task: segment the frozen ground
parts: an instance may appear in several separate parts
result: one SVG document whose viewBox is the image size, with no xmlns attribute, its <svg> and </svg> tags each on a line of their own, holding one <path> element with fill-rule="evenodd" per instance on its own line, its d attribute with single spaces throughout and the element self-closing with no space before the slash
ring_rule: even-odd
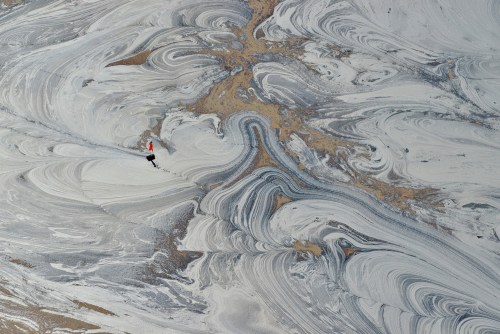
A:
<svg viewBox="0 0 500 334">
<path fill-rule="evenodd" d="M 500 333 L 500 0 L 369 0 L 199 1 L 162 0 L 132 1 L 3 0 L 0 9 L 0 333 Z M 146 162 L 145 141 L 153 138 L 159 169 Z"/>
</svg>

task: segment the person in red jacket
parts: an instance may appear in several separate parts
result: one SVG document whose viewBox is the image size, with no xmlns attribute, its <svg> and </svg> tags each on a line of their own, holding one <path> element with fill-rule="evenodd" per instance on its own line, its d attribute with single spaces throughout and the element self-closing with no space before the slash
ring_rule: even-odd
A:
<svg viewBox="0 0 500 334">
<path fill-rule="evenodd" d="M 148 150 L 149 150 L 151 154 L 146 157 L 148 161 L 150 161 L 153 165 L 154 167 L 158 167 L 157 166 L 154 161 L 155 157 L 153 150 L 154 150 L 152 141 L 150 141 L 148 145 Z"/>
</svg>

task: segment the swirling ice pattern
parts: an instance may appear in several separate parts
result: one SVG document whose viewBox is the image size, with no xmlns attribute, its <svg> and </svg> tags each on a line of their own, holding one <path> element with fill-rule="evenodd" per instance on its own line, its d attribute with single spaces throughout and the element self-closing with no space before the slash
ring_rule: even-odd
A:
<svg viewBox="0 0 500 334">
<path fill-rule="evenodd" d="M 300 332 L 328 332 L 332 330 L 347 332 L 436 332 L 449 333 L 464 332 L 465 324 L 482 323 L 474 331 L 482 326 L 493 330 L 500 325 L 499 311 L 492 293 L 498 281 L 498 269 L 494 262 L 477 265 L 480 255 L 461 251 L 459 243 L 443 235 L 433 236 L 426 228 L 411 220 L 397 215 L 382 206 L 374 204 L 373 200 L 346 187 L 320 184 L 298 170 L 276 146 L 274 138 L 262 121 L 249 116 L 242 116 L 239 127 L 251 138 L 254 132 L 250 127 L 257 126 L 269 153 L 278 160 L 288 173 L 272 168 L 261 168 L 228 188 L 219 188 L 211 192 L 203 199 L 200 208 L 204 213 L 192 221 L 184 244 L 186 248 L 207 252 L 206 256 L 190 270 L 203 289 L 216 283 L 235 287 L 231 292 L 225 292 L 220 304 L 233 293 L 243 293 L 250 286 L 265 303 L 270 312 L 275 312 L 289 330 Z M 297 263 L 297 257 L 290 248 L 292 240 L 302 240 L 306 238 L 324 246 L 324 255 L 317 259 L 309 258 Z M 278 192 L 294 200 L 273 213 L 273 197 Z M 360 253 L 348 259 L 342 249 L 354 247 Z M 307 185 L 302 187 L 286 174 L 292 174 Z M 478 313 L 477 300 L 481 300 L 483 315 Z M 258 328 L 251 328 L 248 332 L 258 332 Z"/>
<path fill-rule="evenodd" d="M 426 216 L 422 210 L 410 218 L 345 182 L 349 176 L 326 165 L 297 135 L 285 145 L 310 166 L 305 172 L 284 150 L 268 120 L 255 111 L 242 111 L 223 121 L 213 115 L 195 116 L 178 107 L 193 102 L 208 92 L 211 86 L 231 75 L 212 57 L 197 52 L 209 48 L 224 48 L 233 37 L 232 26 L 244 27 L 253 13 L 239 1 L 56 1 L 42 0 L 0 9 L 0 296 L 0 328 L 23 332 L 68 332 L 63 325 L 45 324 L 34 315 L 41 310 L 81 320 L 101 328 L 79 331 L 123 333 L 500 333 L 500 259 L 498 255 L 499 141 L 499 53 L 500 9 L 498 1 L 282 1 L 271 17 L 260 25 L 267 39 L 281 41 L 291 35 L 308 38 L 298 59 L 273 57 L 252 66 L 252 88 L 257 98 L 286 108 L 315 110 L 308 125 L 369 147 L 368 153 L 347 156 L 350 168 L 386 181 L 440 188 L 440 196 L 458 204 Z M 168 147 L 155 146 L 160 169 L 153 169 L 135 147 L 143 132 L 160 120 L 162 126 L 157 138 Z M 105 67 L 111 63 L 145 50 L 152 51 L 144 65 Z M 321 255 L 296 251 L 292 246 L 297 239 L 321 246 Z M 264 151 L 275 165 L 253 169 L 252 163 Z M 450 230 L 449 235 L 421 222 L 428 218 Z M 105 312 L 77 306 L 75 300 L 100 306 Z M 281 206 L 276 205 L 277 194 L 291 201 Z M 488 236 L 480 242 L 469 230 Z"/>
<path fill-rule="evenodd" d="M 283 80 L 280 85 L 262 84 L 262 90 L 269 96 L 285 104 L 290 102 L 307 107 L 314 103 L 321 116 L 311 123 L 343 137 L 361 141 L 371 146 L 370 158 L 351 157 L 353 167 L 391 182 L 397 177 L 402 177 L 400 183 L 434 187 L 439 184 L 453 201 L 466 205 L 471 202 L 486 203 L 498 208 L 498 193 L 500 183 L 494 175 L 500 156 L 497 146 L 500 80 L 498 43 L 500 27 L 500 9 L 497 1 L 482 1 L 478 3 L 438 1 L 399 2 L 393 1 L 373 1 L 365 3 L 358 1 L 285 1 L 277 7 L 275 15 L 261 26 L 270 38 L 278 40 L 290 35 L 307 36 L 318 41 L 309 45 L 303 60 L 315 67 L 318 74 L 307 73 L 312 78 L 296 80 L 296 87 L 290 88 L 289 79 Z M 331 44 L 355 51 L 353 55 L 344 60 L 335 55 Z M 308 81 L 312 81 L 332 92 L 329 96 L 311 90 L 316 84 L 309 85 L 309 90 L 299 89 Z M 457 183 L 459 179 L 475 191 L 466 191 Z M 433 139 L 432 149 L 423 143 L 430 141 L 430 131 Z M 430 123 L 436 125 L 430 130 L 421 130 Z M 324 85 L 323 79 L 330 79 L 331 83 Z M 445 181 L 453 175 L 452 183 Z M 472 28 L 465 21 L 474 23 Z"/>
</svg>

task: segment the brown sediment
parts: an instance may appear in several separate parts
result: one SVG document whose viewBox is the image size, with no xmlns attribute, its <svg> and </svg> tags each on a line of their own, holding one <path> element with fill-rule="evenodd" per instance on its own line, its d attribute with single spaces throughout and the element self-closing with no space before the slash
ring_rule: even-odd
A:
<svg viewBox="0 0 500 334">
<path fill-rule="evenodd" d="M 276 194 L 276 199 L 275 206 L 276 210 L 283 206 L 283 205 L 287 203 L 292 202 L 292 200 L 290 198 L 283 196 L 279 194 L 277 196 Z"/>
<path fill-rule="evenodd" d="M 157 124 L 151 129 L 151 133 L 157 136 L 158 137 L 160 137 L 161 130 L 164 118 L 164 117 L 162 118 L 157 120 Z"/>
<path fill-rule="evenodd" d="M 42 333 L 49 332 L 56 328 L 75 330 L 90 330 L 99 329 L 100 327 L 90 323 L 63 315 L 49 312 L 50 311 L 39 309 L 41 308 L 35 308 L 33 314 L 38 321 L 40 326 L 40 332 Z"/>
<path fill-rule="evenodd" d="M 178 271 L 186 269 L 187 265 L 192 261 L 204 255 L 200 252 L 190 251 L 185 251 L 179 250 L 177 246 L 178 240 L 182 239 L 185 235 L 187 226 L 187 221 L 184 226 L 177 230 L 177 233 L 172 233 L 167 235 L 162 246 L 165 246 L 169 254 L 168 260 L 174 265 L 175 271 L 168 272 L 169 276 L 178 273 Z"/>
<path fill-rule="evenodd" d="M 12 300 L 8 300 L 4 298 L 0 298 L 0 313 L 8 315 L 7 317 L 0 316 L 0 333 L 17 333 L 21 332 L 28 333 L 52 333 L 56 327 L 60 332 L 69 332 L 67 331 L 82 333 L 92 330 L 100 329 L 100 327 L 91 323 L 86 322 L 72 317 L 59 311 L 33 304 L 29 304 L 25 299 L 15 295 L 15 290 L 10 290 L 0 285 L 0 293 Z M 91 304 L 81 303 L 86 305 L 90 307 Z M 6 283 L 6 281 L 0 281 L 0 283 Z M 16 299 L 20 301 L 11 301 Z"/>
<path fill-rule="evenodd" d="M 67 331 L 82 333 L 87 331 L 100 329 L 100 327 L 96 325 L 58 313 L 54 313 L 50 310 L 39 306 L 18 304 L 13 302 L 0 302 L 0 307 L 5 313 L 5 311 L 14 316 L 21 319 L 17 320 L 0 319 L 0 329 L 3 330 L 2 333 L 18 333 L 20 329 L 25 329 L 27 333 L 52 333 L 56 327 L 60 332 Z M 33 325 L 31 326 L 26 325 L 22 319 L 24 319 Z M 37 328 L 35 331 L 33 327 Z"/>
<path fill-rule="evenodd" d="M 300 241 L 296 240 L 293 244 L 293 248 L 298 252 L 304 253 L 309 252 L 313 254 L 315 256 L 319 256 L 322 254 L 322 250 L 320 246 L 309 241 L 305 241 L 307 242 L 305 244 Z"/>
<path fill-rule="evenodd" d="M 0 3 L 5 5 L 7 6 L 16 5 L 20 4 L 24 2 L 24 0 L 0 0 Z"/>
<path fill-rule="evenodd" d="M 22 259 L 17 259 L 11 258 L 10 257 L 9 262 L 26 267 L 27 268 L 32 268 L 35 266 Z"/>
<path fill-rule="evenodd" d="M 147 146 L 148 141 L 153 135 L 157 137 L 159 143 L 163 148 L 167 148 L 167 147 L 166 143 L 161 140 L 160 137 L 161 130 L 164 119 L 164 116 L 163 118 L 157 119 L 157 123 L 150 129 L 145 130 L 140 137 L 139 140 L 134 148 L 135 149 L 143 150 L 147 148 L 146 146 Z"/>
<path fill-rule="evenodd" d="M 157 49 L 152 49 L 150 50 L 145 50 L 138 53 L 130 57 L 113 62 L 105 66 L 106 67 L 116 66 L 121 65 L 141 65 L 145 64 L 147 59 L 152 52 L 156 50 Z"/>
<path fill-rule="evenodd" d="M 414 214 L 415 212 L 411 207 L 411 201 L 419 202 L 428 201 L 429 196 L 434 193 L 437 189 L 429 188 L 418 188 L 400 187 L 394 186 L 379 180 L 358 174 L 353 184 L 371 193 L 380 200 L 399 208 L 404 211 Z"/>
<path fill-rule="evenodd" d="M 351 257 L 349 256 L 353 255 L 357 253 L 357 250 L 355 248 L 351 247 L 345 247 L 347 248 L 342 248 L 343 251 L 346 258 Z"/>
<path fill-rule="evenodd" d="M 37 333 L 37 331 L 35 331 L 30 327 L 18 321 L 4 319 L 0 319 L 0 333 Z"/>
<path fill-rule="evenodd" d="M 242 71 L 218 83 L 212 87 L 208 95 L 203 97 L 193 104 L 186 106 L 187 110 L 200 114 L 216 113 L 224 120 L 228 116 L 241 110 L 253 110 L 270 115 L 278 115 L 279 106 L 264 103 L 249 93 L 250 83 L 253 78 L 253 73 L 244 67 Z"/>
<path fill-rule="evenodd" d="M 183 251 L 178 249 L 178 240 L 182 239 L 186 235 L 187 227 L 190 221 L 194 216 L 194 205 L 190 212 L 186 212 L 183 217 L 179 217 L 170 232 L 160 231 L 159 229 L 156 239 L 154 252 L 162 255 L 156 256 L 150 265 L 146 269 L 144 280 L 154 284 L 157 278 L 161 278 L 176 279 L 180 278 L 180 271 L 186 269 L 189 263 L 203 255 L 201 252 L 189 251 Z"/>
<path fill-rule="evenodd" d="M 74 303 L 80 308 L 84 308 L 97 312 L 101 313 L 105 315 L 109 315 L 116 316 L 114 313 L 99 306 L 92 304 L 80 301 L 75 299 L 73 302 Z"/>
<path fill-rule="evenodd" d="M 151 138 L 152 131 L 148 129 L 144 131 L 140 137 L 135 147 L 132 148 L 136 149 L 143 150 L 147 148 L 147 143 L 148 145 L 149 138 Z"/>
<path fill-rule="evenodd" d="M 337 148 L 341 147 L 349 149 L 355 146 L 355 144 L 346 140 L 343 140 L 324 133 L 316 129 L 308 128 L 306 136 L 300 136 L 308 146 L 312 148 L 319 153 L 325 155 L 323 154 L 337 155 Z"/>
<path fill-rule="evenodd" d="M 278 166 L 275 161 L 269 154 L 265 148 L 264 144 L 262 142 L 261 137 L 256 134 L 259 149 L 254 160 L 253 167 L 255 167 L 251 169 L 257 169 L 263 167 L 273 167 L 278 168 Z"/>
<path fill-rule="evenodd" d="M 278 4 L 280 0 L 249 0 L 248 5 L 252 10 L 252 16 L 250 20 L 246 26 L 246 31 L 248 35 L 252 34 L 256 27 L 262 23 L 266 19 L 272 15 L 274 11 L 274 9 Z"/>
</svg>

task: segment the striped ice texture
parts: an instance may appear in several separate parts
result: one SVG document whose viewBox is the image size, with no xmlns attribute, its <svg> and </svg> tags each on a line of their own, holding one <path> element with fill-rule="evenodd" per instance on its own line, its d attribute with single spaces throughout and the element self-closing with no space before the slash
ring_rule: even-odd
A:
<svg viewBox="0 0 500 334">
<path fill-rule="evenodd" d="M 268 119 L 255 110 L 237 111 L 223 122 L 215 115 L 195 115 L 178 106 L 196 102 L 215 84 L 231 75 L 215 58 L 198 51 L 226 47 L 235 38 L 230 26 L 244 27 L 252 15 L 244 1 L 117 0 L 96 1 L 27 0 L 20 6 L 0 6 L 0 330 L 68 332 L 24 310 L 43 309 L 101 327 L 83 332 L 148 333 L 500 333 L 500 0 L 283 0 L 260 26 L 267 40 L 279 42 L 293 36 L 305 37 L 301 59 L 273 58 L 252 65 L 254 95 L 266 103 L 278 103 L 285 109 L 306 108 L 315 112 L 307 125 L 359 144 L 359 152 L 348 155 L 348 167 L 393 185 L 434 189 L 443 208 L 415 204 L 414 211 L 403 213 L 350 184 L 347 173 L 328 164 L 327 159 L 310 150 L 298 135 L 287 143 L 280 142 Z M 154 146 L 160 169 L 154 169 L 136 145 L 145 129 L 151 128 L 159 118 L 164 120 L 159 138 L 169 147 Z M 154 50 L 143 65 L 105 67 L 110 63 L 145 50 Z M 299 253 L 292 246 L 295 240 L 320 245 L 323 254 Z M 265 150 L 275 165 L 251 170 L 255 156 Z M 181 269 L 173 247 L 193 258 L 187 267 Z M 74 300 L 96 305 L 116 315 L 77 306 Z M 275 198 L 279 194 L 292 200 L 276 209 Z M 183 240 L 168 240 L 181 229 L 186 229 Z M 348 57 L 338 56 L 334 47 L 352 51 Z M 295 152 L 306 168 L 300 168 L 288 152 Z"/>
</svg>

